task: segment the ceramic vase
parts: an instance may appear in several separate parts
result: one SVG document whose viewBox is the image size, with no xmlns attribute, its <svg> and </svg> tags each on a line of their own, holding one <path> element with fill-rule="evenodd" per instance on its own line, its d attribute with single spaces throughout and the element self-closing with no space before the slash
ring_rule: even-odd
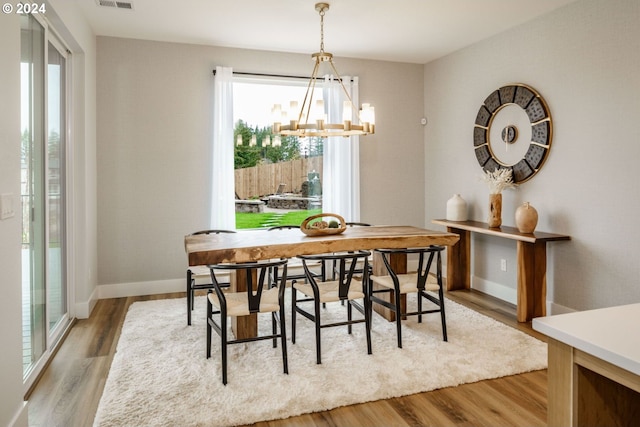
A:
<svg viewBox="0 0 640 427">
<path fill-rule="evenodd" d="M 518 229 L 521 233 L 533 233 L 537 224 L 538 219 L 538 215 L 537 211 L 529 202 L 525 202 L 520 206 L 516 209 L 515 216 L 515 222 Z"/>
<path fill-rule="evenodd" d="M 446 206 L 446 219 L 450 221 L 465 221 L 468 219 L 467 214 L 467 205 L 465 200 L 458 194 L 454 194 L 453 197 L 448 200 Z"/>
<path fill-rule="evenodd" d="M 502 223 L 502 193 L 493 193 L 489 195 L 489 209 L 488 224 L 489 228 L 499 228 Z"/>
</svg>

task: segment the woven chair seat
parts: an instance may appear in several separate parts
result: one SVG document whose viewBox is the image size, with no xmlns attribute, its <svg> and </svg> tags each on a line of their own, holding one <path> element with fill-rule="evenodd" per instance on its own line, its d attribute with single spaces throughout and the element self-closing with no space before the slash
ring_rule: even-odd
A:
<svg viewBox="0 0 640 427">
<path fill-rule="evenodd" d="M 227 306 L 227 315 L 235 317 L 239 316 L 251 315 L 247 301 L 247 292 L 234 292 L 225 294 Z M 268 290 L 263 291 L 259 309 L 259 312 L 264 313 L 278 311 L 280 307 L 278 300 L 278 288 L 273 288 Z M 220 301 L 215 293 L 209 293 L 208 297 L 211 303 L 219 310 L 221 306 Z"/>
<path fill-rule="evenodd" d="M 319 302 L 322 303 L 340 301 L 339 294 L 339 281 L 330 281 L 326 282 L 317 282 L 319 293 Z M 364 294 L 362 291 L 362 279 L 359 280 L 354 277 L 350 284 L 347 299 L 351 300 L 364 298 Z M 313 297 L 314 295 L 313 289 L 311 285 L 306 283 L 295 283 L 294 287 L 308 297 Z"/>
<path fill-rule="evenodd" d="M 399 274 L 398 278 L 400 286 L 400 294 L 416 293 L 418 290 L 417 284 L 418 278 L 418 273 L 408 273 L 406 274 Z M 390 289 L 394 289 L 394 283 L 392 278 L 389 274 L 384 276 L 371 276 L 372 281 L 376 284 Z M 436 278 L 432 276 L 428 276 L 425 286 L 425 291 L 433 291 L 437 292 L 439 288 Z"/>
</svg>

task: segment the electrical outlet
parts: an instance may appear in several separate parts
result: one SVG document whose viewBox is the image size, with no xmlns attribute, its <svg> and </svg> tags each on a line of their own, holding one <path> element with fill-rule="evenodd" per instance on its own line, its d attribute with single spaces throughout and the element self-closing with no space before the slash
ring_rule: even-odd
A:
<svg viewBox="0 0 640 427">
<path fill-rule="evenodd" d="M 501 271 L 506 272 L 507 270 L 507 260 L 505 259 L 501 259 L 501 262 L 500 267 Z"/>
</svg>

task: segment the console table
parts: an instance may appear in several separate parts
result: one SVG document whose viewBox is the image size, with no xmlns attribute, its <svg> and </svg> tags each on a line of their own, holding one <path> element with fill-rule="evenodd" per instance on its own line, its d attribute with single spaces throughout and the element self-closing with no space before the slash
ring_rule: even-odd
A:
<svg viewBox="0 0 640 427">
<path fill-rule="evenodd" d="M 548 336 L 548 426 L 626 426 L 637 425 L 640 418 L 640 338 L 634 328 L 640 321 L 640 303 L 533 319 L 532 327 Z"/>
<path fill-rule="evenodd" d="M 534 318 L 546 315 L 546 243 L 552 241 L 561 241 L 570 240 L 570 236 L 535 231 L 534 233 L 521 233 L 514 227 L 503 226 L 498 228 L 489 228 L 487 223 L 475 221 L 451 221 L 443 219 L 434 219 L 432 223 L 448 227 L 446 231 L 458 234 L 460 238 L 458 243 L 447 249 L 447 290 L 469 289 L 471 285 L 471 233 L 484 234 L 517 241 L 517 321 L 522 322 L 527 322 Z"/>
</svg>

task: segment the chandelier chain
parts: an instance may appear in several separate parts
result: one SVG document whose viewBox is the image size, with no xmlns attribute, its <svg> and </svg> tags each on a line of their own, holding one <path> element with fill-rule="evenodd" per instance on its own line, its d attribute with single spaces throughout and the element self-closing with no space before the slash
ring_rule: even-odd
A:
<svg viewBox="0 0 640 427">
<path fill-rule="evenodd" d="M 319 11 L 320 19 L 320 52 L 324 53 L 324 20 L 325 10 L 323 9 Z"/>
</svg>

